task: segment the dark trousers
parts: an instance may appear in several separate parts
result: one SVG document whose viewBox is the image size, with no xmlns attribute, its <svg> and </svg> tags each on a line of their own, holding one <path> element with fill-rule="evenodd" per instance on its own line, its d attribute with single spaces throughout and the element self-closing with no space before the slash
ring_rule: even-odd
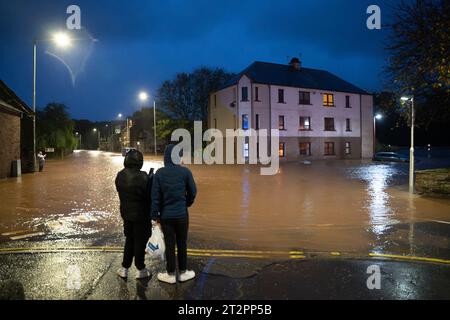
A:
<svg viewBox="0 0 450 320">
<path fill-rule="evenodd" d="M 161 219 L 161 225 L 164 236 L 164 238 L 166 249 L 165 253 L 166 259 L 166 268 L 168 273 L 174 273 L 176 269 L 175 247 L 175 243 L 178 251 L 178 266 L 181 273 L 187 269 L 187 245 L 188 223 L 188 218 L 187 218 L 175 219 Z"/>
<path fill-rule="evenodd" d="M 44 167 L 45 162 L 41 161 L 39 161 L 39 172 L 42 172 Z"/>
<path fill-rule="evenodd" d="M 145 250 L 147 242 L 151 235 L 151 221 L 134 222 L 124 220 L 124 233 L 126 237 L 122 266 L 125 268 L 130 268 L 134 257 L 134 262 L 137 269 L 141 270 L 145 268 Z"/>
</svg>

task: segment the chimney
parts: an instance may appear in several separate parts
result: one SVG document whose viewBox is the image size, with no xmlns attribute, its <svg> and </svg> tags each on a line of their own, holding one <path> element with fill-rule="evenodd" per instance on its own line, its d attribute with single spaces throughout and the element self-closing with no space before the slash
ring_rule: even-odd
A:
<svg viewBox="0 0 450 320">
<path fill-rule="evenodd" d="M 293 57 L 289 63 L 290 66 L 295 70 L 300 70 L 301 66 L 301 62 L 300 61 L 297 57 Z"/>
</svg>

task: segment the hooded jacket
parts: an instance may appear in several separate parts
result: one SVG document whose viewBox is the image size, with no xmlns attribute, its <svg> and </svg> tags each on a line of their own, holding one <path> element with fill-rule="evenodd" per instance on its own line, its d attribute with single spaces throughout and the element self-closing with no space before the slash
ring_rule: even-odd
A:
<svg viewBox="0 0 450 320">
<path fill-rule="evenodd" d="M 131 150 L 126 154 L 124 161 L 124 166 L 125 168 L 118 173 L 115 180 L 116 189 L 118 192 L 120 200 L 120 209 L 121 215 L 124 220 L 135 222 L 146 221 L 150 221 L 151 195 L 151 190 L 150 179 L 147 173 L 140 170 L 143 165 L 143 157 L 142 153 L 136 150 Z"/>
<path fill-rule="evenodd" d="M 174 145 L 170 144 L 166 148 L 164 156 L 164 167 L 157 170 L 153 179 L 152 194 L 152 219 L 160 218 L 163 219 L 174 219 L 187 217 L 188 213 L 187 208 L 193 204 L 197 193 L 196 186 L 191 171 L 187 168 L 173 162 L 171 156 Z"/>
</svg>

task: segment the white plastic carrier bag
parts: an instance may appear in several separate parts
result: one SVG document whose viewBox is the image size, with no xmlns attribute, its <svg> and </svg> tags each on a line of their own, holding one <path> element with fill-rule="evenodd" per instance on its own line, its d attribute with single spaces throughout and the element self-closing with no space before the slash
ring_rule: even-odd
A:
<svg viewBox="0 0 450 320">
<path fill-rule="evenodd" d="M 146 247 L 146 251 L 151 257 L 155 258 L 159 258 L 162 260 L 166 259 L 165 258 L 165 248 L 164 237 L 163 233 L 159 224 L 152 226 L 152 235 L 149 240 Z"/>
</svg>

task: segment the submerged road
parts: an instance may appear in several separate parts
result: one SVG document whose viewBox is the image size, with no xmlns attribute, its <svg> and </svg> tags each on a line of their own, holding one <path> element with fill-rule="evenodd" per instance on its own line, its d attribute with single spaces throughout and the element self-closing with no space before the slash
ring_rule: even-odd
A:
<svg viewBox="0 0 450 320">
<path fill-rule="evenodd" d="M 0 220 L 0 293 L 11 297 L 22 292 L 28 299 L 177 299 L 264 298 L 287 299 L 307 298 L 382 299 L 449 298 L 450 264 L 450 200 L 409 195 L 404 184 L 407 177 L 402 164 L 377 164 L 361 161 L 318 161 L 308 165 L 297 163 L 282 164 L 279 174 L 269 177 L 259 176 L 259 168 L 251 166 L 191 166 L 199 191 L 197 202 L 190 211 L 190 260 L 199 277 L 190 283 L 169 287 L 158 283 L 155 277 L 143 282 L 130 279 L 125 282 L 116 278 L 114 272 L 119 265 L 123 236 L 114 179 L 124 160 L 120 155 L 94 151 L 80 151 L 62 160 L 50 160 L 42 174 L 25 175 L 20 178 L 0 181 L 1 216 Z M 374 264 L 379 266 L 381 274 L 381 289 L 368 290 L 366 283 L 368 277 L 367 268 Z M 163 166 L 160 158 L 146 158 L 144 169 Z M 79 287 L 68 284 L 74 273 L 81 278 Z M 148 261 L 153 273 L 163 267 L 158 261 Z"/>
</svg>

